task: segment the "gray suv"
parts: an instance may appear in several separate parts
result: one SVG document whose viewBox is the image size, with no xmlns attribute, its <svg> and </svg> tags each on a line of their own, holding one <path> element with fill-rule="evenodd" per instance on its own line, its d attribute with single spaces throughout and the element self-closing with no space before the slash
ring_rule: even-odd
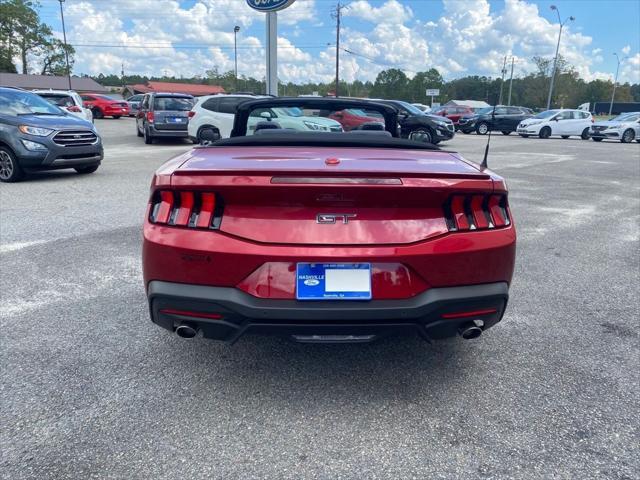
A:
<svg viewBox="0 0 640 480">
<path fill-rule="evenodd" d="M 139 137 L 144 137 L 145 144 L 151 144 L 156 137 L 188 138 L 188 130 L 189 114 L 195 102 L 193 97 L 185 94 L 163 93 L 148 93 L 142 98 L 136 118 L 136 132 Z"/>
<path fill-rule="evenodd" d="M 72 168 L 83 174 L 96 172 L 103 158 L 103 148 L 101 140 L 92 123 L 69 114 L 37 95 L 21 89 L 0 86 L 0 182 L 15 182 L 23 178 L 25 173 L 30 171 Z"/>
</svg>

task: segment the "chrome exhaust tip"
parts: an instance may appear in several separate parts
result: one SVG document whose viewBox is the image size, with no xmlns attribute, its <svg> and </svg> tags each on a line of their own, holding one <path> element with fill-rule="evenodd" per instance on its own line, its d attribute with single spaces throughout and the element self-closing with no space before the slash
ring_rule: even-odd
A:
<svg viewBox="0 0 640 480">
<path fill-rule="evenodd" d="M 198 331 L 197 327 L 195 328 L 188 324 L 181 324 L 176 328 L 175 333 L 182 338 L 188 339 L 192 339 L 197 335 Z"/>
<path fill-rule="evenodd" d="M 476 324 L 472 322 L 462 325 L 459 329 L 458 327 L 458 332 L 461 337 L 466 340 L 475 339 L 481 336 L 482 332 L 482 328 L 481 328 Z"/>
</svg>

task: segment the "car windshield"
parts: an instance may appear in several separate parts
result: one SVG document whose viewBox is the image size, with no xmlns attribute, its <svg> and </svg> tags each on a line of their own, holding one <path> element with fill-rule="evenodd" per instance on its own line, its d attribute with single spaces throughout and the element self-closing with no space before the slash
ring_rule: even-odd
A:
<svg viewBox="0 0 640 480">
<path fill-rule="evenodd" d="M 632 122 L 637 120 L 640 118 L 640 114 L 636 113 L 628 114 L 630 113 L 624 113 L 610 119 L 610 121 L 625 122 Z"/>
<path fill-rule="evenodd" d="M 53 105 L 61 107 L 67 107 L 74 106 L 75 103 L 72 97 L 67 95 L 47 94 L 38 94 L 40 96 Z"/>
<path fill-rule="evenodd" d="M 532 118 L 540 119 L 544 119 L 549 118 L 558 113 L 560 111 L 558 110 L 549 110 L 537 114 Z"/>
<path fill-rule="evenodd" d="M 28 92 L 20 90 L 3 90 L 0 94 L 0 113 L 10 115 L 26 115 L 31 114 L 54 115 L 67 115 L 62 110 L 48 101 L 38 95 Z"/>
<path fill-rule="evenodd" d="M 154 110 L 175 111 L 188 111 L 192 109 L 193 103 L 190 98 L 182 97 L 155 97 L 154 102 Z"/>
<path fill-rule="evenodd" d="M 304 116 L 303 110 L 297 107 L 292 107 L 290 108 L 275 108 L 273 109 L 277 116 L 283 117 L 281 116 L 299 117 Z"/>
<path fill-rule="evenodd" d="M 424 112 L 415 106 L 407 102 L 401 101 L 397 101 L 399 102 L 393 102 L 399 104 L 413 115 L 424 115 Z"/>
<path fill-rule="evenodd" d="M 484 108 L 477 110 L 476 113 L 478 115 L 483 115 L 492 113 L 494 107 L 484 107 Z"/>
</svg>

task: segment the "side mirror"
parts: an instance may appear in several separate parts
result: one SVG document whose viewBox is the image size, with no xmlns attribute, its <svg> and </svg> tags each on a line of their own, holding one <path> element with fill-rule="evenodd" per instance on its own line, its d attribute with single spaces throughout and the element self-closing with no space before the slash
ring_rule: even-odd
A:
<svg viewBox="0 0 640 480">
<path fill-rule="evenodd" d="M 209 127 L 204 127 L 206 128 L 201 129 L 199 136 L 200 140 L 200 145 L 208 145 L 218 140 L 222 137 L 219 132 L 213 128 Z"/>
<path fill-rule="evenodd" d="M 270 121 L 272 117 L 271 113 L 269 111 L 265 111 L 260 113 L 260 117 L 261 117 L 267 120 L 268 121 Z"/>
<path fill-rule="evenodd" d="M 408 114 L 404 113 L 399 113 L 398 115 L 398 119 L 402 121 L 407 119 L 409 117 Z"/>
</svg>

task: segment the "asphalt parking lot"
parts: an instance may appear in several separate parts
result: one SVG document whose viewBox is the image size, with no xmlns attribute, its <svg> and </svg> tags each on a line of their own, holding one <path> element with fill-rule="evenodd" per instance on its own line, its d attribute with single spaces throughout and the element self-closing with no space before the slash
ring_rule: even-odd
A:
<svg viewBox="0 0 640 480">
<path fill-rule="evenodd" d="M 430 345 L 416 339 L 390 339 L 371 345 L 303 345 L 271 337 L 246 337 L 233 347 L 199 338 L 189 342 L 150 323 L 141 276 L 141 227 L 152 173 L 166 158 L 191 148 L 189 142 L 167 141 L 148 146 L 135 136 L 133 119 L 96 121 L 105 143 L 105 160 L 97 173 L 85 177 L 71 172 L 40 173 L 21 183 L 0 185 L 0 314 L 2 323 L 1 476 L 8 479 L 267 478 L 588 478 L 631 479 L 640 477 L 639 282 L 640 144 L 493 136 L 489 166 L 507 179 L 519 237 L 517 262 L 509 309 L 503 322 L 474 342 L 455 339 Z M 479 162 L 487 138 L 460 134 L 445 146 Z"/>
</svg>

